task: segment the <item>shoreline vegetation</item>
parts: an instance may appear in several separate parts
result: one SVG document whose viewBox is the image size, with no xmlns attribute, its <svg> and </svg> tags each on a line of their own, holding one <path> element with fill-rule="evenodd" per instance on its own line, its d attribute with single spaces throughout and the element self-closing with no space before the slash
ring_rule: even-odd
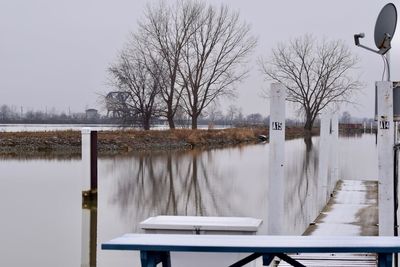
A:
<svg viewBox="0 0 400 267">
<path fill-rule="evenodd" d="M 154 130 L 148 131 L 136 130 L 98 131 L 98 150 L 99 156 L 120 155 L 137 152 L 150 151 L 173 151 L 197 149 L 218 148 L 226 147 L 243 144 L 254 144 L 259 142 L 258 135 L 264 135 L 268 137 L 268 128 L 262 127 L 257 127 L 253 128 L 235 128 L 216 130 L 217 129 L 203 130 L 180 129 L 172 130 Z M 42 158 L 50 158 L 54 157 L 71 158 L 79 158 L 81 151 L 81 131 L 67 131 L 20 132 L 0 132 L 0 157 L 5 158 L 25 158 L 35 157 Z M 286 127 L 286 140 L 291 139 L 304 137 L 303 127 Z M 318 129 L 316 127 L 311 134 L 318 135 Z"/>
<path fill-rule="evenodd" d="M 98 131 L 98 155 L 101 157 L 130 154 L 140 152 L 157 152 L 182 151 L 196 149 L 206 149 L 223 148 L 241 145 L 261 143 L 259 136 L 264 135 L 269 140 L 269 129 L 266 127 L 258 127 L 227 128 L 229 129 L 198 129 L 152 130 L 148 131 L 140 130 L 132 130 Z M 20 159 L 79 159 L 81 156 L 81 131 L 66 130 L 66 131 L 11 132 L 0 132 L 0 158 L 7 159 L 11 158 Z M 360 134 L 364 131 L 361 125 L 353 124 L 339 124 L 340 135 L 349 135 Z M 304 128 L 299 126 L 287 126 L 285 130 L 285 139 L 305 138 Z M 319 135 L 319 127 L 314 127 L 310 135 L 315 136 Z M 376 132 L 376 129 L 367 130 L 367 132 Z"/>
</svg>

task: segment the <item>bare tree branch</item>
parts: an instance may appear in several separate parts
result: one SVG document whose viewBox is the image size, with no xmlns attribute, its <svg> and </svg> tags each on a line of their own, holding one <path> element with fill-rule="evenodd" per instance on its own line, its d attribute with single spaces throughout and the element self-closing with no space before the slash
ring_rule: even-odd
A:
<svg viewBox="0 0 400 267">
<path fill-rule="evenodd" d="M 159 116 L 161 106 L 158 99 L 158 94 L 159 96 L 164 73 L 159 67 L 159 63 L 152 58 L 149 58 L 147 54 L 143 52 L 140 42 L 138 42 L 135 47 L 129 47 L 120 53 L 118 62 L 111 66 L 109 70 L 114 82 L 114 86 L 125 96 L 123 100 L 124 102 L 120 104 L 124 106 L 124 111 L 123 115 L 126 120 L 139 120 L 140 124 L 145 130 L 149 130 L 152 118 Z"/>
<path fill-rule="evenodd" d="M 187 45 L 189 38 L 193 35 L 196 28 L 192 26 L 194 22 L 198 17 L 205 4 L 193 1 L 178 1 L 175 5 L 167 6 L 164 2 L 160 1 L 154 6 L 148 5 L 145 14 L 144 21 L 139 23 L 140 29 L 144 34 L 146 41 L 147 49 L 161 57 L 168 71 L 166 83 L 162 86 L 161 95 L 166 105 L 166 109 L 164 115 L 168 120 L 170 128 L 175 128 L 174 117 L 179 106 L 183 91 L 183 88 L 179 84 L 178 68 L 182 60 L 182 53 L 183 47 Z"/>
<path fill-rule="evenodd" d="M 225 5 L 218 8 L 211 6 L 202 9 L 200 14 L 192 25 L 193 30 L 188 42 L 183 48 L 184 49 L 183 64 L 179 65 L 179 72 L 183 81 L 182 85 L 185 90 L 184 100 L 185 107 L 192 120 L 192 128 L 197 128 L 197 120 L 203 110 L 217 99 L 223 96 L 234 96 L 234 86 L 246 76 L 247 70 L 243 68 L 243 64 L 256 45 L 256 39 L 250 35 L 250 26 L 240 21 L 239 13 L 231 12 Z"/>
</svg>

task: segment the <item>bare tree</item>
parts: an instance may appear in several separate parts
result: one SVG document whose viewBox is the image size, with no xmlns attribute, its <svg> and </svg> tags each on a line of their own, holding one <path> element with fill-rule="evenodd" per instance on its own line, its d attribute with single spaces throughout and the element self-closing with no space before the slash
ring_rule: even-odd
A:
<svg viewBox="0 0 400 267">
<path fill-rule="evenodd" d="M 224 116 L 221 110 L 220 111 L 220 106 L 218 103 L 214 102 L 213 104 L 208 107 L 206 112 L 208 123 L 208 128 L 211 129 L 215 127 L 215 124 L 223 122 Z"/>
<path fill-rule="evenodd" d="M 237 117 L 239 113 L 240 109 L 235 105 L 234 106 L 233 104 L 229 106 L 227 112 L 226 117 L 230 124 L 232 126 L 234 121 Z"/>
<path fill-rule="evenodd" d="M 121 52 L 118 62 L 110 67 L 109 71 L 113 79 L 114 85 L 119 91 L 124 93 L 126 97 L 123 104 L 127 112 L 124 115 L 126 120 L 138 120 L 143 129 L 149 130 L 152 118 L 159 115 L 160 105 L 157 97 L 160 93 L 160 89 L 159 85 L 164 75 L 157 64 L 153 59 L 149 60 L 141 48 L 140 44 L 138 42 L 135 47 L 130 46 Z"/>
<path fill-rule="evenodd" d="M 352 119 L 351 115 L 348 111 L 344 111 L 342 114 L 342 115 L 339 121 L 342 123 L 350 123 Z"/>
<path fill-rule="evenodd" d="M 171 129 L 175 129 L 174 117 L 179 107 L 179 103 L 182 95 L 183 87 L 178 85 L 178 68 L 181 63 L 182 51 L 183 47 L 187 45 L 188 40 L 196 29 L 192 25 L 199 15 L 201 10 L 204 9 L 204 5 L 193 1 L 178 1 L 175 5 L 167 6 L 164 2 L 160 1 L 154 6 L 148 5 L 145 14 L 144 20 L 139 23 L 140 29 L 146 39 L 146 47 L 148 55 L 154 55 L 159 56 L 163 59 L 163 63 L 166 67 L 167 75 L 165 80 L 161 87 L 161 94 L 166 106 L 164 115 L 167 119 Z"/>
<path fill-rule="evenodd" d="M 0 108 L 0 119 L 1 121 L 5 121 L 10 118 L 11 110 L 9 107 L 9 106 L 3 104 Z"/>
<path fill-rule="evenodd" d="M 246 116 L 246 122 L 251 125 L 257 125 L 262 124 L 263 120 L 264 120 L 263 116 L 259 113 L 252 113 Z"/>
<path fill-rule="evenodd" d="M 201 13 L 197 16 L 195 21 L 190 26 L 192 34 L 187 43 L 183 48 L 183 64 L 179 64 L 179 70 L 182 79 L 185 92 L 183 103 L 192 121 L 192 128 L 196 130 L 198 117 L 207 106 L 221 96 L 234 95 L 234 86 L 245 77 L 247 71 L 242 67 L 247 58 L 254 48 L 256 44 L 256 39 L 250 35 L 250 26 L 240 21 L 239 14 L 230 11 L 226 5 L 219 8 L 208 6 L 201 9 Z"/>
<path fill-rule="evenodd" d="M 350 98 L 355 91 L 359 90 L 362 86 L 360 82 L 351 76 L 351 71 L 356 68 L 358 61 L 357 57 L 353 56 L 347 46 L 342 41 L 323 41 L 318 45 L 313 37 L 307 35 L 302 37 L 294 39 L 287 44 L 280 44 L 277 48 L 272 51 L 272 56 L 270 60 L 261 61 L 262 72 L 266 75 L 267 79 L 281 83 L 285 85 L 287 89 L 287 100 L 299 104 L 305 116 L 305 120 L 304 129 L 308 134 L 311 130 L 315 120 L 319 112 L 331 104 L 338 104 L 344 102 L 350 102 Z"/>
<path fill-rule="evenodd" d="M 182 106 L 178 106 L 174 117 L 174 121 L 178 127 L 183 128 L 189 128 L 190 126 L 190 121 L 187 114 L 185 110 Z"/>
</svg>

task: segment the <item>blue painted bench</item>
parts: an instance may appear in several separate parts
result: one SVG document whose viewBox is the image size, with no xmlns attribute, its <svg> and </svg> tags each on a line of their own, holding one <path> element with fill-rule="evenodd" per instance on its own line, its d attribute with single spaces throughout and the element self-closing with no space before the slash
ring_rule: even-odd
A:
<svg viewBox="0 0 400 267">
<path fill-rule="evenodd" d="M 270 264 L 275 256 L 283 260 L 294 266 L 302 267 L 303 265 L 297 261 L 289 257 L 286 253 L 378 253 L 378 267 L 391 267 L 392 263 L 393 253 L 400 253 L 400 237 L 334 236 L 277 236 L 255 235 L 190 235 L 168 234 L 127 234 L 102 244 L 102 250 L 136 250 L 140 251 L 142 267 L 154 267 L 161 262 L 163 267 L 171 267 L 170 252 L 201 252 L 234 253 L 253 253 L 230 266 L 235 267 L 243 266 L 261 256 L 265 267 Z"/>
</svg>

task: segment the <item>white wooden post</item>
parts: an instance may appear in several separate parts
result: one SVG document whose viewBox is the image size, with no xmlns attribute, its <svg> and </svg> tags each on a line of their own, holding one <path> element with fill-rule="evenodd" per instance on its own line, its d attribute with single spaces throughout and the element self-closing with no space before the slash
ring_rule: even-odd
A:
<svg viewBox="0 0 400 267">
<path fill-rule="evenodd" d="M 270 112 L 269 135 L 269 193 L 268 197 L 269 217 L 269 234 L 283 234 L 284 212 L 284 205 L 285 187 L 284 187 L 285 171 L 285 107 L 286 89 L 282 84 L 278 83 L 271 84 L 270 97 Z"/>
<path fill-rule="evenodd" d="M 326 204 L 328 197 L 328 170 L 329 150 L 330 144 L 329 146 L 330 132 L 330 117 L 327 112 L 323 112 L 320 117 L 320 129 L 319 148 L 318 181 L 318 201 L 320 209 Z"/>
<path fill-rule="evenodd" d="M 393 149 L 394 143 L 393 103 L 393 86 L 392 82 L 386 81 L 376 82 L 377 92 L 377 98 L 378 108 L 377 112 L 378 118 L 378 133 L 377 137 L 378 159 L 378 171 L 379 187 L 378 191 L 379 195 L 379 236 L 394 236 L 394 157 L 394 153 Z"/>
<path fill-rule="evenodd" d="M 88 127 L 83 127 L 81 131 L 81 149 L 82 177 L 82 191 L 89 191 L 91 188 L 90 184 L 91 172 L 91 163 L 90 148 L 91 142 L 90 138 L 91 134 L 91 129 Z"/>
</svg>

